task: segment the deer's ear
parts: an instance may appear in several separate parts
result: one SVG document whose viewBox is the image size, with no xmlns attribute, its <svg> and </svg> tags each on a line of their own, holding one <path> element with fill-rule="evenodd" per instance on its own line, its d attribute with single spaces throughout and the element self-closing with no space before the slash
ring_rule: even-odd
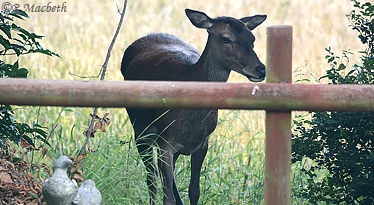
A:
<svg viewBox="0 0 374 205">
<path fill-rule="evenodd" d="M 242 18 L 240 19 L 246 26 L 249 30 L 252 30 L 265 21 L 267 17 L 267 15 L 254 15 L 256 16 L 251 16 Z"/>
<path fill-rule="evenodd" d="M 199 28 L 203 28 L 208 29 L 213 25 L 213 22 L 211 18 L 204 13 L 199 11 L 189 10 L 191 9 L 186 9 L 185 12 L 187 16 L 193 25 Z"/>
</svg>

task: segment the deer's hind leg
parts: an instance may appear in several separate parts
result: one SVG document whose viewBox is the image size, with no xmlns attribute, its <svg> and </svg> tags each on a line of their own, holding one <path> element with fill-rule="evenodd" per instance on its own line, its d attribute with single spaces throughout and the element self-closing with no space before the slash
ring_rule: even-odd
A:
<svg viewBox="0 0 374 205">
<path fill-rule="evenodd" d="M 153 156 L 153 147 L 158 137 L 157 130 L 154 126 L 145 127 L 135 123 L 133 126 L 135 133 L 135 138 L 137 149 L 144 164 L 146 168 L 147 174 L 146 182 L 149 188 L 150 202 L 151 205 L 156 205 L 157 186 L 158 170 L 156 166 L 154 157 Z"/>
<path fill-rule="evenodd" d="M 161 173 L 163 186 L 164 196 L 164 205 L 174 205 L 179 204 L 177 205 L 183 204 L 179 195 L 179 193 L 175 195 L 175 191 L 179 192 L 177 190 L 177 189 L 174 176 L 174 155 L 176 154 L 175 149 L 169 146 L 162 143 L 159 143 L 158 162 L 158 166 Z"/>
<path fill-rule="evenodd" d="M 173 187 L 174 196 L 176 201 L 176 205 L 182 205 L 184 204 L 180 196 L 178 188 L 176 184 L 175 177 L 175 168 L 176 162 L 180 154 L 178 153 L 176 153 L 173 158 L 173 170 L 174 174 Z"/>
</svg>

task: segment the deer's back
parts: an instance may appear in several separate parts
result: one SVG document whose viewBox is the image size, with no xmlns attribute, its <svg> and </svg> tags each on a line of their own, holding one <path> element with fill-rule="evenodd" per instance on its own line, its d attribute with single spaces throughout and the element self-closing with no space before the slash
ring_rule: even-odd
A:
<svg viewBox="0 0 374 205">
<path fill-rule="evenodd" d="M 150 34 L 137 40 L 129 46 L 126 50 L 122 60 L 121 71 L 125 80 L 161 80 L 168 81 L 166 80 L 179 81 L 188 81 L 186 77 L 190 76 L 192 71 L 190 67 L 197 62 L 200 56 L 198 51 L 194 48 L 177 37 L 168 34 L 160 33 L 153 34 Z"/>
</svg>

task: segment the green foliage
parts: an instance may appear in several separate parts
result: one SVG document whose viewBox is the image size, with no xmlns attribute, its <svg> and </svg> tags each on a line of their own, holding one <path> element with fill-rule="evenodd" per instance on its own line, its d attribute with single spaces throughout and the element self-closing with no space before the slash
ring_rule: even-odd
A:
<svg viewBox="0 0 374 205">
<path fill-rule="evenodd" d="M 374 7 L 371 3 L 367 2 L 363 4 L 356 0 L 353 0 L 354 4 L 354 8 L 355 7 L 360 11 L 353 10 L 348 16 L 347 14 L 348 18 L 352 21 L 352 26 L 353 30 L 357 30 L 359 33 L 358 37 L 361 41 L 362 43 L 367 45 L 368 47 L 365 53 L 369 53 L 373 54 L 374 52 L 374 35 L 373 37 L 374 29 L 374 22 L 373 24 L 374 16 Z"/>
<path fill-rule="evenodd" d="M 19 66 L 18 60 L 20 56 L 32 53 L 40 53 L 52 56 L 59 56 L 55 53 L 43 48 L 40 44 L 38 40 L 41 40 L 43 36 L 32 33 L 14 23 L 16 19 L 23 20 L 30 17 L 23 11 L 21 10 L 6 11 L 8 10 L 0 12 L 0 56 L 16 56 L 15 62 L 9 63 L 0 60 L 0 78 L 11 77 L 26 78 L 28 74 L 28 69 Z M 0 147 L 4 147 L 7 141 L 9 140 L 18 144 L 23 139 L 30 145 L 34 145 L 34 140 L 38 139 L 49 145 L 46 139 L 47 135 L 45 128 L 37 123 L 33 123 L 31 126 L 25 123 L 21 123 L 16 121 L 12 107 L 8 105 L 0 105 Z"/>
<path fill-rule="evenodd" d="M 301 195 L 309 200 L 314 204 L 319 201 L 323 201 L 335 204 L 371 204 L 374 199 L 374 191 L 373 187 L 374 181 L 374 175 L 373 171 L 374 161 L 373 144 L 372 140 L 374 137 L 374 128 L 373 113 L 319 112 L 313 114 L 311 121 L 299 121 L 295 130 L 298 133 L 293 136 L 293 162 L 302 161 L 304 156 L 312 160 L 310 168 L 305 168 L 301 170 L 309 176 L 308 185 L 305 189 L 301 189 Z M 328 174 L 319 181 L 318 175 L 326 169 L 328 170 Z M 304 127 L 308 123 L 309 128 Z"/>
<path fill-rule="evenodd" d="M 345 73 L 346 65 L 342 62 L 338 63 L 338 61 L 349 60 L 348 54 L 349 55 L 353 53 L 347 51 L 343 51 L 342 57 L 335 56 L 330 47 L 325 50 L 329 53 L 325 57 L 332 67 L 327 71 L 327 75 L 320 77 L 323 78 L 328 78 L 334 84 L 373 84 L 374 82 L 374 14 L 374 5 L 368 2 L 361 4 L 357 1 L 353 0 L 354 6 L 360 11 L 353 10 L 347 17 L 351 22 L 351 26 L 353 30 L 358 31 L 358 37 L 361 41 L 367 48 L 363 51 L 359 51 L 362 55 L 361 57 L 362 65 L 355 64 L 352 69 L 347 73 Z"/>
<path fill-rule="evenodd" d="M 18 9 L 11 11 L 4 11 L 2 15 L 0 12 L 0 29 L 5 35 L 0 35 L 0 44 L 4 47 L 0 51 L 0 55 L 15 55 L 19 56 L 31 53 L 40 53 L 45 54 L 51 56 L 57 56 L 59 55 L 47 49 L 44 49 L 40 44 L 38 40 L 42 40 L 43 36 L 34 33 L 30 33 L 30 32 L 14 23 L 14 19 L 19 19 L 23 20 L 30 17 L 23 11 Z"/>
<path fill-rule="evenodd" d="M 34 142 L 33 139 L 38 139 L 45 143 L 49 145 L 48 141 L 46 139 L 47 134 L 44 127 L 43 127 L 37 123 L 35 123 L 31 126 L 25 123 L 20 123 L 15 121 L 13 117 L 13 111 L 11 107 L 7 105 L 1 105 L 0 108 L 0 134 L 1 139 L 0 144 L 2 147 L 8 139 L 18 144 L 23 139 L 30 145 L 34 146 Z"/>
<path fill-rule="evenodd" d="M 329 204 L 371 204 L 374 200 L 374 146 L 373 142 L 374 136 L 374 113 L 331 112 L 318 112 L 312 114 L 311 120 L 302 119 L 295 120 L 295 129 L 293 135 L 293 144 L 292 163 L 309 160 L 308 166 L 305 166 L 300 170 L 308 176 L 306 185 L 296 194 L 307 199 L 310 203 L 315 204 L 322 202 Z M 353 1 L 355 7 L 360 11 L 352 11 L 347 17 L 351 21 L 353 30 L 359 31 L 358 37 L 366 47 L 365 51 L 361 51 L 361 65 L 355 64 L 349 71 L 345 63 L 349 61 L 350 52 L 344 50 L 341 57 L 337 56 L 328 48 L 326 58 L 331 67 L 327 70 L 327 74 L 320 78 L 326 78 L 333 84 L 374 84 L 374 43 L 374 6 L 368 2 L 362 4 L 357 1 Z"/>
</svg>

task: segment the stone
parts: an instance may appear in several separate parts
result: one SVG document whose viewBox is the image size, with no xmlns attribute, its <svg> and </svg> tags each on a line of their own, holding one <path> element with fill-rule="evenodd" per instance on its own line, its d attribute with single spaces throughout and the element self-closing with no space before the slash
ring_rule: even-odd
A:
<svg viewBox="0 0 374 205">
<path fill-rule="evenodd" d="M 53 165 L 53 173 L 51 177 L 47 179 L 43 185 L 42 189 L 42 193 L 48 205 L 71 205 L 75 195 L 76 195 L 78 188 L 77 183 L 73 180 L 68 177 L 67 172 L 68 168 L 72 165 L 72 161 L 68 157 L 63 155 L 56 160 Z"/>
<path fill-rule="evenodd" d="M 74 198 L 73 203 L 75 205 L 100 205 L 102 198 L 101 194 L 97 188 L 96 189 L 95 183 L 93 180 L 87 179 L 89 180 L 85 180 L 83 184 L 79 187 L 78 191 Z"/>
</svg>

